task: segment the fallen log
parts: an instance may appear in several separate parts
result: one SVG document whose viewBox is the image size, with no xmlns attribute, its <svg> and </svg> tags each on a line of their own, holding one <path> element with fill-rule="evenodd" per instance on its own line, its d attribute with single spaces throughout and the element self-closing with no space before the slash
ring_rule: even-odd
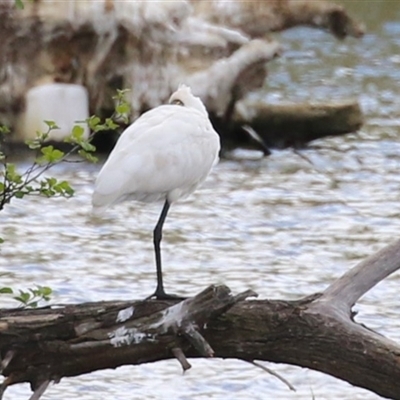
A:
<svg viewBox="0 0 400 400">
<path fill-rule="evenodd" d="M 329 136 L 341 135 L 354 132 L 360 129 L 363 123 L 363 115 L 357 100 L 347 99 L 340 101 L 331 101 L 321 104 L 305 102 L 299 103 L 290 103 L 270 104 L 263 102 L 240 101 L 237 105 L 233 116 L 232 131 L 223 136 L 225 147 L 230 148 L 239 146 L 248 147 L 252 145 L 248 135 L 242 129 L 243 125 L 250 125 L 261 137 L 268 147 L 281 149 L 289 147 L 302 147 L 311 141 Z"/>
<path fill-rule="evenodd" d="M 181 301 L 123 301 L 62 305 L 38 309 L 0 309 L 0 338 L 1 370 L 5 379 L 2 385 L 0 398 L 8 386 L 29 381 L 34 392 L 32 398 L 39 399 L 51 381 L 59 382 L 61 378 L 75 376 L 96 370 L 176 358 L 184 370 L 190 368 L 189 357 L 210 357 L 235 358 L 250 362 L 261 360 L 297 365 L 326 373 L 387 398 L 400 399 L 400 345 L 355 322 L 352 307 L 371 288 L 386 277 L 400 268 L 400 239 L 360 263 L 330 285 L 323 293 L 316 293 L 296 301 L 274 300 L 245 300 L 256 294 L 249 290 L 234 297 L 226 286 L 211 286 L 192 298 Z"/>
<path fill-rule="evenodd" d="M 266 144 L 270 147 L 282 149 L 288 147 L 303 147 L 305 144 L 314 140 L 330 136 L 342 135 L 348 133 L 355 132 L 360 129 L 363 123 L 363 115 L 360 106 L 356 100 L 349 99 L 340 101 L 331 101 L 323 104 L 311 103 L 286 103 L 274 104 L 258 103 L 246 104 L 246 112 L 239 104 L 236 110 L 235 121 L 238 127 L 250 120 L 253 128 L 263 139 Z M 236 131 L 237 142 L 241 139 L 237 135 L 241 133 Z"/>
</svg>

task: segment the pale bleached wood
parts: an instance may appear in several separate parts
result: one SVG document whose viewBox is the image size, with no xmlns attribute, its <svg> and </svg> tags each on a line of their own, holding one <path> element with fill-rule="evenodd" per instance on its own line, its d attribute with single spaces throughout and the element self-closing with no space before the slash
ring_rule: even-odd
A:
<svg viewBox="0 0 400 400">
<path fill-rule="evenodd" d="M 385 247 L 361 262 L 347 272 L 326 289 L 316 303 L 323 303 L 327 304 L 331 307 L 337 308 L 346 313 L 350 313 L 351 308 L 360 298 L 377 284 L 400 268 L 400 239 Z"/>
</svg>

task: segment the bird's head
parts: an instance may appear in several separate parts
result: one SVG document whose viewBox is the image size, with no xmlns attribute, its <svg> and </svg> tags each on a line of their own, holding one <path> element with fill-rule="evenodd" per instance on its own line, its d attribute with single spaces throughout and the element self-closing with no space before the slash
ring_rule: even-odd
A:
<svg viewBox="0 0 400 400">
<path fill-rule="evenodd" d="M 173 104 L 189 108 L 195 109 L 208 117 L 207 111 L 203 103 L 200 98 L 193 95 L 189 86 L 181 84 L 178 88 L 178 90 L 174 92 L 171 96 L 169 100 L 169 104 Z"/>
</svg>

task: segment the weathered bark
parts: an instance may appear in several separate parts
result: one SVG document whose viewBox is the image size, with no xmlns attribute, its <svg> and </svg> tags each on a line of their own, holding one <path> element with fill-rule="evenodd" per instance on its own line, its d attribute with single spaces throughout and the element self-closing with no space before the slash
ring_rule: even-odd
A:
<svg viewBox="0 0 400 400">
<path fill-rule="evenodd" d="M 249 291 L 233 297 L 226 286 L 211 286 L 196 296 L 182 302 L 160 301 L 127 301 L 91 303 L 33 310 L 0 310 L 0 331 L 1 369 L 4 376 L 3 391 L 10 385 L 29 381 L 37 399 L 51 381 L 59 381 L 62 377 L 74 376 L 101 369 L 156 361 L 176 357 L 184 370 L 191 367 L 186 357 L 216 357 L 241 359 L 246 361 L 263 360 L 296 365 L 318 370 L 372 391 L 386 398 L 400 399 L 400 345 L 355 322 L 351 309 L 355 302 L 382 279 L 400 268 L 400 239 L 359 264 L 336 281 L 324 291 L 296 301 L 244 300 L 255 293 Z"/>
</svg>

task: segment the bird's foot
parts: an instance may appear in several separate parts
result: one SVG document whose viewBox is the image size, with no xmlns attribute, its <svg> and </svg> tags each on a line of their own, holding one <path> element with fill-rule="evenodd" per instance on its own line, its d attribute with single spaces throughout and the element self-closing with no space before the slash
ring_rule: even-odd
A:
<svg viewBox="0 0 400 400">
<path fill-rule="evenodd" d="M 171 294 L 167 294 L 164 290 L 163 288 L 157 288 L 155 292 L 151 295 L 145 298 L 144 300 L 156 299 L 157 300 L 181 300 L 181 301 L 186 299 L 187 298 L 182 296 Z"/>
</svg>

